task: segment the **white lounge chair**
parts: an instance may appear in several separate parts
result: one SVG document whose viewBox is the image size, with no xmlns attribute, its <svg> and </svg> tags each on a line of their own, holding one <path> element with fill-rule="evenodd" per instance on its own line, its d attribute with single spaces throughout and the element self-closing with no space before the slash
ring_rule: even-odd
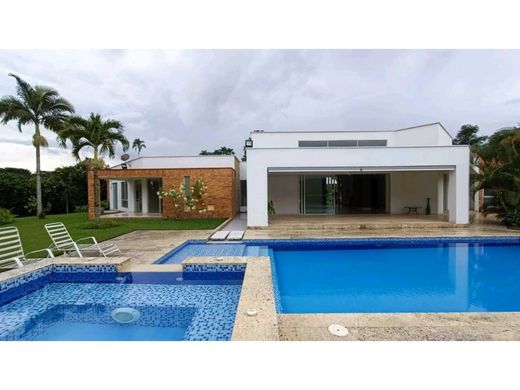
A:
<svg viewBox="0 0 520 390">
<path fill-rule="evenodd" d="M 55 257 L 50 249 L 43 249 L 30 252 L 26 254 L 24 253 L 20 236 L 18 229 L 14 226 L 0 227 L 0 268 L 10 268 L 23 267 L 25 263 L 33 259 L 28 260 L 26 256 L 32 254 L 40 252 L 46 252 L 46 257 Z"/>
<path fill-rule="evenodd" d="M 62 251 L 66 254 L 69 254 L 74 252 L 80 257 L 84 257 L 82 252 L 91 252 L 93 251 L 105 257 L 114 253 L 121 252 L 119 248 L 116 244 L 98 243 L 95 237 L 86 237 L 75 241 L 73 240 L 64 224 L 59 222 L 44 225 L 46 230 L 53 242 L 51 249 Z M 91 241 L 91 243 L 79 244 L 83 241 Z"/>
</svg>

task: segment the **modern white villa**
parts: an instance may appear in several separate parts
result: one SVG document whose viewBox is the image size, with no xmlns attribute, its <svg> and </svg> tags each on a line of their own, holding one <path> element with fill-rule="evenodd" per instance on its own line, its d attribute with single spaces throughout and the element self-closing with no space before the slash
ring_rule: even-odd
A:
<svg viewBox="0 0 520 390">
<path fill-rule="evenodd" d="M 253 131 L 246 143 L 247 162 L 240 162 L 233 156 L 141 157 L 100 172 L 100 177 L 109 181 L 108 187 L 110 207 L 132 216 L 169 216 L 171 212 L 157 196 L 157 190 L 202 178 L 208 185 L 211 196 L 208 215 L 229 218 L 240 212 L 247 212 L 247 227 L 269 227 L 269 203 L 277 217 L 322 215 L 337 216 L 355 215 L 359 220 L 368 215 L 420 215 L 431 214 L 431 218 L 456 224 L 469 223 L 470 195 L 470 155 L 469 146 L 452 146 L 452 136 L 439 122 L 414 127 L 387 131 L 319 131 L 313 132 Z M 93 200 L 90 209 L 93 216 Z"/>
<path fill-rule="evenodd" d="M 432 215 L 446 215 L 450 223 L 465 224 L 469 223 L 470 191 L 469 179 L 470 169 L 470 155 L 469 146 L 452 146 L 452 137 L 440 122 L 418 126 L 390 131 L 344 131 L 314 132 L 252 131 L 250 140 L 246 141 L 247 153 L 247 223 L 249 227 L 264 227 L 269 225 L 268 203 L 272 202 L 277 215 L 338 214 L 383 214 L 426 213 L 428 208 Z"/>
</svg>

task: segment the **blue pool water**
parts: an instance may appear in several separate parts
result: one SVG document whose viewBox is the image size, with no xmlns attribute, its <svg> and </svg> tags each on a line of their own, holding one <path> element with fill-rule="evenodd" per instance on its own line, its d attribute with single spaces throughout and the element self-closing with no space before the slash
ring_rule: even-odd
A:
<svg viewBox="0 0 520 390">
<path fill-rule="evenodd" d="M 73 274 L 55 273 L 43 286 L 0 307 L 0 340 L 97 340 L 101 341 L 124 340 L 230 340 L 242 284 L 243 273 L 235 272 L 232 279 L 227 272 L 159 273 L 111 273 L 77 273 Z M 122 307 L 129 307 L 141 313 L 139 319 L 132 324 L 119 324 L 112 319 L 112 310 Z M 63 281 L 67 278 L 77 280 L 70 283 Z M 212 274 L 212 279 L 207 276 L 201 274 Z"/>
<path fill-rule="evenodd" d="M 222 256 L 254 256 L 267 255 L 267 247 L 256 245 L 252 242 L 244 243 L 208 243 L 203 241 L 191 240 L 176 248 L 159 259 L 154 263 L 161 264 L 178 264 L 189 257 Z"/>
<path fill-rule="evenodd" d="M 518 239 L 510 241 L 472 240 L 455 242 L 451 240 L 404 241 L 400 240 L 367 241 L 362 243 L 301 243 L 272 245 L 272 264 L 278 311 L 285 313 L 371 313 L 402 312 L 487 312 L 520 311 L 520 243 Z"/>
</svg>

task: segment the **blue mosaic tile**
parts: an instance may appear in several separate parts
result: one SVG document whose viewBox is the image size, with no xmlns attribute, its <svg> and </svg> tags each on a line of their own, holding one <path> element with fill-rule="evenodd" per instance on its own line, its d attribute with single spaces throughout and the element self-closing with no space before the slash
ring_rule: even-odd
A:
<svg viewBox="0 0 520 390">
<path fill-rule="evenodd" d="M 183 272 L 241 272 L 245 272 L 246 266 L 245 262 L 242 264 L 183 264 Z"/>
<path fill-rule="evenodd" d="M 148 324 L 161 322 L 161 314 L 167 324 L 185 319 L 191 314 L 191 320 L 185 335 L 184 340 L 230 340 L 242 285 L 235 284 L 225 285 L 171 285 L 149 284 L 79 283 L 53 283 L 0 307 L 0 340 L 31 340 L 51 324 L 64 318 L 73 318 L 76 313 L 78 318 L 96 323 L 102 323 L 111 321 L 108 315 L 115 307 L 133 307 L 143 311 L 146 315 L 142 321 L 149 321 Z M 156 313 L 150 319 L 150 311 Z"/>
</svg>

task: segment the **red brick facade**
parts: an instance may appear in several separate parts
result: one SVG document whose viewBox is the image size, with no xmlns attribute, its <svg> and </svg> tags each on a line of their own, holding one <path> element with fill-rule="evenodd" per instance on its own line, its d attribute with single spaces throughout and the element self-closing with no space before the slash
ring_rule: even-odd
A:
<svg viewBox="0 0 520 390">
<path fill-rule="evenodd" d="M 218 217 L 229 218 L 234 216 L 239 210 L 239 184 L 237 181 L 237 175 L 234 169 L 230 168 L 185 168 L 181 169 L 112 169 L 100 170 L 98 173 L 99 179 L 103 179 L 107 180 L 112 179 L 118 180 L 146 178 L 162 179 L 162 186 L 165 191 L 173 187 L 178 188 L 183 182 L 184 176 L 190 176 L 192 184 L 196 179 L 201 179 L 205 182 L 207 189 L 207 196 L 205 200 L 209 210 L 205 213 L 193 212 L 187 212 L 183 217 L 201 218 Z M 89 219 L 94 218 L 94 186 L 93 173 L 91 170 L 88 175 L 88 203 Z M 173 217 L 172 205 L 168 199 L 162 199 L 162 214 L 166 217 Z"/>
</svg>

